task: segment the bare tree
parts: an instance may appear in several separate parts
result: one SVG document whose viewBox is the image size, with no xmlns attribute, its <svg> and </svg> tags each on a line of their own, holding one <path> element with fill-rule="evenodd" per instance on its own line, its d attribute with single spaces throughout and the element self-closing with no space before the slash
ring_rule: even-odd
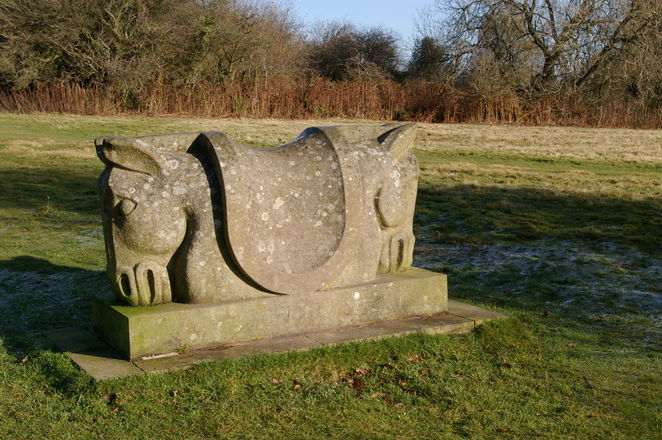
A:
<svg viewBox="0 0 662 440">
<path fill-rule="evenodd" d="M 411 56 L 407 68 L 407 76 L 415 78 L 422 78 L 434 80 L 443 80 L 453 75 L 454 71 L 452 64 L 453 57 L 448 48 L 441 44 L 431 36 L 425 36 L 415 41 Z"/>
<path fill-rule="evenodd" d="M 336 81 L 364 77 L 371 79 L 377 79 L 396 75 L 400 67 L 400 57 L 398 47 L 398 40 L 394 33 L 386 29 L 377 27 L 361 30 L 350 24 L 335 22 L 319 23 L 308 42 L 308 58 L 311 69 L 318 74 Z"/>
<path fill-rule="evenodd" d="M 141 0 L 4 0 L 0 5 L 0 63 L 5 69 L 0 68 L 0 80 L 5 86 L 24 88 L 36 82 L 56 79 L 71 79 L 84 84 L 114 84 L 126 89 L 139 88 L 144 82 L 166 74 L 176 62 L 177 54 L 186 49 L 186 42 L 190 36 L 188 24 L 196 6 L 195 1 L 163 0 L 159 1 Z"/>
<path fill-rule="evenodd" d="M 206 0 L 201 17 L 201 23 L 193 40 L 195 45 L 190 52 L 190 64 L 192 68 L 188 76 L 188 82 L 194 83 L 203 80 L 217 82 L 249 77 L 274 75 L 291 72 L 296 64 L 301 41 L 298 34 L 298 26 L 287 9 L 275 3 L 234 0 Z"/>
<path fill-rule="evenodd" d="M 434 29 L 441 40 L 455 48 L 455 53 L 467 62 L 472 56 L 488 51 L 496 61 L 505 66 L 527 65 L 530 70 L 530 84 L 533 91 L 551 91 L 563 86 L 577 87 L 583 84 L 613 55 L 613 51 L 627 41 L 631 42 L 641 37 L 641 31 L 654 26 L 651 10 L 656 0 L 436 0 L 425 26 Z"/>
<path fill-rule="evenodd" d="M 398 47 L 398 39 L 393 32 L 385 28 L 379 27 L 373 27 L 360 32 L 356 36 L 360 50 L 359 67 L 360 69 L 369 71 L 372 67 L 383 73 L 392 76 L 396 75 L 400 67 L 400 57 Z"/>
<path fill-rule="evenodd" d="M 662 102 L 662 34 L 662 2 L 655 0 L 634 0 L 625 19 L 617 24 L 609 39 L 597 46 L 587 58 L 583 68 L 575 81 L 576 87 L 586 87 L 596 95 L 608 95 L 637 101 L 647 107 L 660 109 Z"/>
<path fill-rule="evenodd" d="M 315 73 L 336 81 L 349 79 L 352 71 L 358 62 L 360 49 L 355 36 L 357 31 L 354 26 L 346 23 L 328 22 L 318 24 L 314 29 L 308 43 L 308 59 L 310 67 Z"/>
<path fill-rule="evenodd" d="M 228 79 L 285 74 L 293 71 L 301 41 L 296 24 L 287 10 L 275 3 L 259 0 L 1 0 L 0 5 L 0 86 L 7 88 L 25 88 L 42 81 L 57 79 L 70 79 L 83 84 L 99 84 L 117 89 L 128 96 L 137 93 L 148 83 L 158 78 L 174 84 L 195 83 L 202 81 L 218 82 Z"/>
</svg>

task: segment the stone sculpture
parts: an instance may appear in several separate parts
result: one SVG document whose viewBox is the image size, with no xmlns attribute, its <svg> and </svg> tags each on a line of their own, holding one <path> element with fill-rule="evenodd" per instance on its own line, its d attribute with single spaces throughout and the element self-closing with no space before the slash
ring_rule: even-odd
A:
<svg viewBox="0 0 662 440">
<path fill-rule="evenodd" d="M 406 270 L 411 265 L 414 240 L 412 225 L 419 169 L 412 148 L 416 130 L 413 123 L 309 128 L 290 143 L 270 149 L 260 149 L 240 144 L 219 132 L 189 133 L 140 137 L 107 137 L 96 140 L 97 154 L 107 166 L 99 179 L 109 278 L 116 296 L 127 305 L 142 306 L 172 302 L 208 304 L 278 295 L 302 295 L 371 282 L 379 275 Z"/>
<path fill-rule="evenodd" d="M 102 290 L 93 299 L 94 328 L 98 336 L 132 362 L 118 362 L 117 353 L 85 335 L 70 348 L 72 359 L 97 376 L 107 377 L 108 372 L 100 372 L 98 357 L 108 357 L 111 374 L 132 374 L 167 369 L 213 359 L 231 359 L 249 354 L 274 352 L 417 332 L 466 332 L 486 318 L 486 311 L 456 304 L 454 314 L 449 314 L 447 275 L 411 267 L 414 243 L 413 220 L 419 167 L 412 151 L 415 134 L 414 124 L 384 124 L 308 128 L 290 143 L 265 150 L 240 144 L 219 132 L 185 133 L 131 138 L 114 136 L 96 139 L 97 154 L 106 165 L 99 180 L 108 273 L 114 293 Z M 71 332 L 53 335 L 55 341 L 70 341 Z"/>
<path fill-rule="evenodd" d="M 412 225 L 419 170 L 412 149 L 416 133 L 414 124 L 382 124 L 308 128 L 289 144 L 265 150 L 243 145 L 218 132 L 186 133 L 139 137 L 107 137 L 96 140 L 97 153 L 106 166 L 99 180 L 108 269 L 114 297 L 100 291 L 93 304 L 95 327 L 102 338 L 131 360 L 258 340 L 279 344 L 275 338 L 293 336 L 306 345 L 320 338 L 311 336 L 325 330 L 382 323 L 365 334 L 374 335 L 400 328 L 403 319 L 443 314 L 448 310 L 446 275 L 411 267 L 414 240 Z"/>
</svg>

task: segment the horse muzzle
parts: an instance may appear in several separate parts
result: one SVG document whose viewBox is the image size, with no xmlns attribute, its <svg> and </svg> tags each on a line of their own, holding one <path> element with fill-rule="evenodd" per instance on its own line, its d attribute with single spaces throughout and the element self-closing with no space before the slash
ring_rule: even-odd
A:
<svg viewBox="0 0 662 440">
<path fill-rule="evenodd" d="M 140 306 L 153 305 L 171 302 L 172 296 L 170 282 L 167 269 L 161 265 L 151 261 L 145 261 L 138 264 L 133 268 L 121 267 L 116 272 L 114 282 L 116 291 L 121 300 L 132 306 Z"/>
</svg>

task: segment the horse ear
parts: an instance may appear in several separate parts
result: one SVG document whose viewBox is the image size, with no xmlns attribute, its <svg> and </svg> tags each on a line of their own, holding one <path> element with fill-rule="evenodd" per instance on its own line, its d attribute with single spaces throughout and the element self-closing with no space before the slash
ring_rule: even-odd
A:
<svg viewBox="0 0 662 440">
<path fill-rule="evenodd" d="M 396 159 L 409 150 L 410 150 L 413 145 L 416 133 L 416 123 L 410 123 L 391 128 L 392 124 L 385 125 L 391 129 L 378 136 L 378 140 L 383 147 L 388 151 L 393 159 Z"/>
<path fill-rule="evenodd" d="M 138 139 L 129 138 L 118 136 L 101 138 L 95 140 L 96 151 L 100 159 L 108 166 L 116 166 L 127 170 L 139 172 L 150 175 L 157 175 L 164 167 L 164 159 L 159 156 L 148 144 Z"/>
</svg>

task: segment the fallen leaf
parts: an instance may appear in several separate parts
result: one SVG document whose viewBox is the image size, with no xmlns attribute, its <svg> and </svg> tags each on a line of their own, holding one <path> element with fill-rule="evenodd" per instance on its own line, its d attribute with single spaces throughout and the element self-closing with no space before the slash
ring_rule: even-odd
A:
<svg viewBox="0 0 662 440">
<path fill-rule="evenodd" d="M 570 348 L 575 348 L 576 346 L 576 344 L 574 343 L 569 343 L 568 346 Z"/>
<path fill-rule="evenodd" d="M 485 346 L 485 350 L 489 351 L 492 350 L 493 347 L 492 346 L 488 344 L 488 345 Z"/>
<path fill-rule="evenodd" d="M 174 390 L 169 394 L 173 397 L 177 397 L 179 395 L 179 391 L 178 390 Z"/>
<path fill-rule="evenodd" d="M 395 370 L 399 370 L 399 367 L 397 365 L 390 363 L 392 362 L 387 362 L 387 363 L 382 365 L 382 367 L 390 368 Z"/>
<path fill-rule="evenodd" d="M 403 387 L 407 386 L 407 382 L 403 381 L 399 381 L 398 384 L 399 386 Z"/>
<path fill-rule="evenodd" d="M 356 390 L 359 394 L 363 392 L 365 388 L 365 381 L 364 381 L 360 379 L 356 379 L 352 381 L 350 385 Z"/>
<path fill-rule="evenodd" d="M 426 360 L 418 354 L 415 354 L 407 359 L 408 362 L 423 362 Z"/>
<path fill-rule="evenodd" d="M 277 378 L 272 378 L 270 382 L 272 383 L 270 384 L 276 384 L 280 383 L 280 380 L 276 379 Z"/>
<path fill-rule="evenodd" d="M 117 414 L 119 410 L 119 407 L 115 407 L 114 409 L 110 411 L 112 415 L 113 414 Z"/>
<path fill-rule="evenodd" d="M 404 403 L 400 402 L 401 403 L 397 403 L 393 406 L 396 407 L 403 407 L 404 405 Z"/>
<path fill-rule="evenodd" d="M 295 384 L 293 388 L 294 390 L 298 390 L 302 388 L 301 384 L 297 384 L 299 383 Z"/>
<path fill-rule="evenodd" d="M 354 370 L 355 374 L 363 376 L 367 375 L 371 372 L 370 371 L 369 369 L 365 369 L 357 368 Z"/>
<path fill-rule="evenodd" d="M 28 356 L 26 355 L 25 357 L 21 359 L 20 363 L 23 364 L 25 364 L 28 360 Z"/>
<path fill-rule="evenodd" d="M 381 396 L 383 394 L 381 393 L 377 392 L 372 394 L 371 393 L 370 398 L 377 398 Z"/>
<path fill-rule="evenodd" d="M 429 371 L 427 370 L 420 370 L 419 373 L 420 374 L 424 376 L 428 375 L 429 373 Z"/>
</svg>

